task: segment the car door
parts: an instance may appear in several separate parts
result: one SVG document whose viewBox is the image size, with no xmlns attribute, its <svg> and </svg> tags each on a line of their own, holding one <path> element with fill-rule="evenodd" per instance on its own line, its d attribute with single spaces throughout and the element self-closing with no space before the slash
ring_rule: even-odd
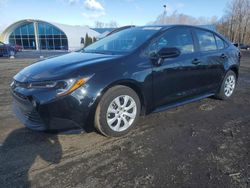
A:
<svg viewBox="0 0 250 188">
<path fill-rule="evenodd" d="M 195 38 L 197 41 L 199 47 L 200 55 L 200 59 L 202 63 L 197 66 L 202 66 L 206 67 L 203 72 L 203 86 L 201 89 L 202 93 L 209 92 L 216 92 L 216 91 L 219 87 L 224 71 L 224 64 L 227 60 L 228 59 L 228 55 L 225 49 L 226 45 L 225 41 L 215 34 L 213 32 L 201 29 L 195 29 Z"/>
<path fill-rule="evenodd" d="M 180 101 L 185 100 L 190 97 L 193 97 L 200 94 L 200 89 L 204 83 L 203 82 L 204 67 L 197 65 L 201 63 L 200 60 L 200 55 L 194 42 L 193 36 L 190 27 L 177 27 L 168 30 L 161 36 L 157 40 L 152 43 L 149 49 L 152 53 L 156 53 L 153 51 L 158 51 L 162 48 L 167 48 L 176 47 L 181 51 L 181 55 L 175 58 L 170 58 L 164 59 L 163 63 L 159 66 L 153 66 L 153 99 L 155 107 L 159 107 L 159 106 L 177 102 Z"/>
</svg>

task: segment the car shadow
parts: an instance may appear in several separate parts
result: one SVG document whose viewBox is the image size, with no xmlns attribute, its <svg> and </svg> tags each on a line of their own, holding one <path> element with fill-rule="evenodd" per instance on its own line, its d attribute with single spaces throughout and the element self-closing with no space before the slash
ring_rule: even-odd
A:
<svg viewBox="0 0 250 188">
<path fill-rule="evenodd" d="M 9 134 L 0 147 L 0 183 L 1 187 L 30 187 L 29 175 L 29 171 L 36 159 L 38 157 L 47 162 L 53 164 L 59 163 L 62 157 L 62 148 L 57 136 L 58 135 L 47 134 L 39 132 L 34 132 L 24 128 L 15 130 Z"/>
</svg>

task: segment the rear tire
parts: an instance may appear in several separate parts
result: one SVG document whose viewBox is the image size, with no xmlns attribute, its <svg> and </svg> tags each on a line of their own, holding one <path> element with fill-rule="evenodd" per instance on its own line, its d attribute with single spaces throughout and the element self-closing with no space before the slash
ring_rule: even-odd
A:
<svg viewBox="0 0 250 188">
<path fill-rule="evenodd" d="M 98 131 L 104 135 L 110 137 L 118 137 L 124 135 L 129 132 L 129 131 L 136 123 L 139 117 L 141 107 L 140 100 L 135 91 L 128 87 L 119 85 L 111 88 L 104 94 L 97 107 L 95 115 L 95 126 Z"/>
<path fill-rule="evenodd" d="M 216 95 L 216 97 L 222 100 L 226 100 L 230 98 L 234 93 L 236 85 L 237 79 L 236 75 L 233 71 L 229 70 L 231 71 L 228 71 L 224 78 L 224 79 L 221 85 L 220 89 Z"/>
</svg>

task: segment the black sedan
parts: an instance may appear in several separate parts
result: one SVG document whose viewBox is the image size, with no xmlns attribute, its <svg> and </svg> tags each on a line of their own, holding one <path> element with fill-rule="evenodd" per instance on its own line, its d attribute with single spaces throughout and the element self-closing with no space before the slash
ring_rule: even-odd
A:
<svg viewBox="0 0 250 188">
<path fill-rule="evenodd" d="M 228 99 L 233 95 L 237 80 L 240 61 L 240 53 L 238 49 L 218 33 L 202 28 L 191 26 L 171 25 L 173 26 L 155 26 L 133 27 L 113 34 L 91 45 L 80 51 L 38 62 L 25 68 L 14 77 L 11 87 L 14 100 L 14 110 L 18 118 L 30 129 L 44 131 L 60 131 L 72 129 L 88 129 L 92 126 L 106 136 L 120 136 L 128 132 L 136 123 L 140 115 L 145 115 L 153 112 L 157 112 L 212 96 L 222 99 Z"/>
</svg>

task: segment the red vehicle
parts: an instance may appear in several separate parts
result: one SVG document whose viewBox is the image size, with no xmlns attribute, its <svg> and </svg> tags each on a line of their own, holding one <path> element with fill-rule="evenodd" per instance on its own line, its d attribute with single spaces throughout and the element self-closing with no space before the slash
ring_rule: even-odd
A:
<svg viewBox="0 0 250 188">
<path fill-rule="evenodd" d="M 18 45 L 11 45 L 15 48 L 16 52 L 19 52 L 23 50 L 22 46 Z"/>
<path fill-rule="evenodd" d="M 21 51 L 22 47 L 17 45 L 14 45 L 14 46 L 10 44 L 6 44 L 2 42 L 0 42 L 0 56 L 15 56 L 15 54 L 19 51 Z"/>
</svg>

